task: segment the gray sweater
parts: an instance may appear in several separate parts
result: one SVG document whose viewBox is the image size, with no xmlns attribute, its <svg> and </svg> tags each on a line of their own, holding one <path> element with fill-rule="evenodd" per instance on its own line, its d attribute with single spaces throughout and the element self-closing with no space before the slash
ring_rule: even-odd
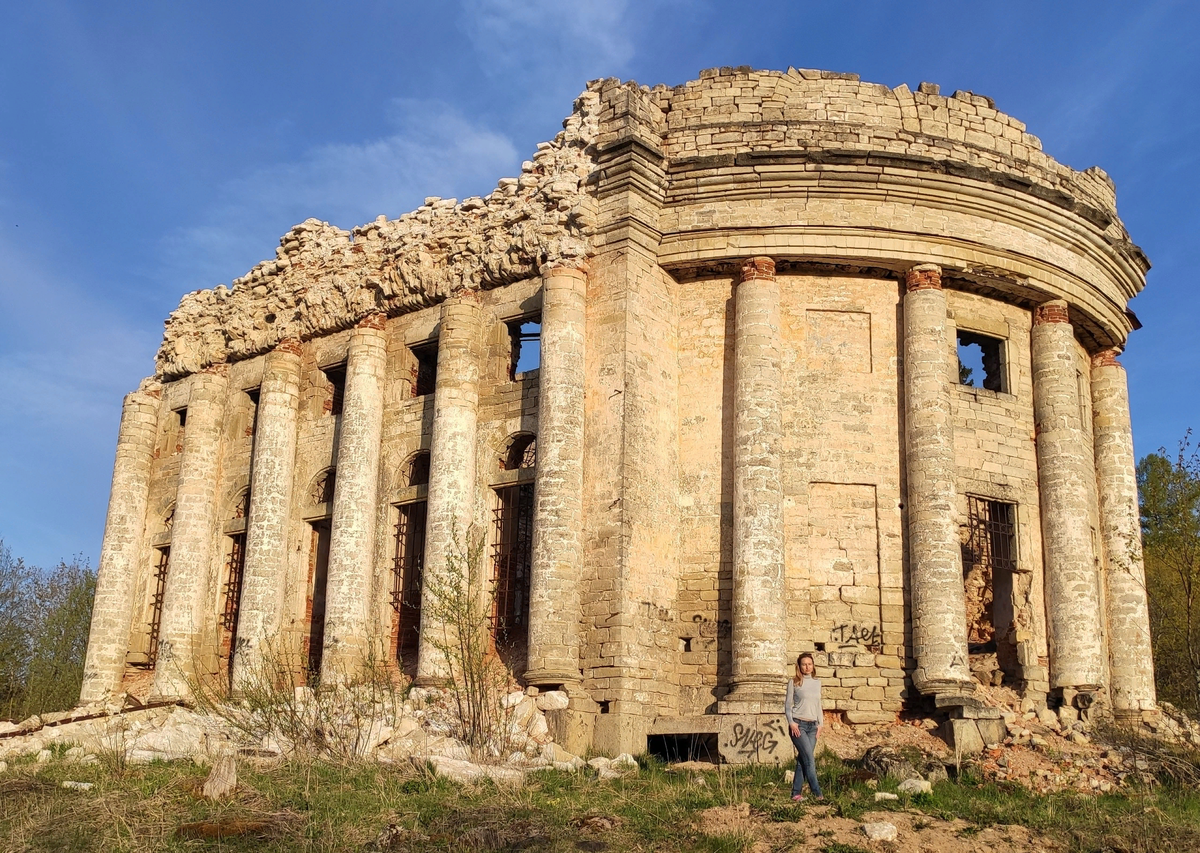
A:
<svg viewBox="0 0 1200 853">
<path fill-rule="evenodd" d="M 802 685 L 796 686 L 794 679 L 788 679 L 784 711 L 787 720 L 789 724 L 799 721 L 823 722 L 823 713 L 821 699 L 821 685 L 819 679 L 812 676 L 805 676 Z"/>
</svg>

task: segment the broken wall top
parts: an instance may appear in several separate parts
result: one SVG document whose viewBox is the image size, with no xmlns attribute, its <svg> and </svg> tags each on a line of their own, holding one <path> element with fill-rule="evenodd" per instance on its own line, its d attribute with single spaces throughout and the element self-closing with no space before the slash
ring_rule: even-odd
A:
<svg viewBox="0 0 1200 853">
<path fill-rule="evenodd" d="M 638 137 L 678 171 L 692 164 L 720 165 L 721 159 L 787 157 L 823 168 L 927 170 L 991 183 L 1053 204 L 1092 227 L 1140 273 L 1130 289 L 1138 291 L 1149 263 L 1129 238 L 1116 213 L 1115 190 L 1107 174 L 1095 166 L 1080 173 L 1051 159 L 1020 122 L 997 111 L 990 99 L 964 91 L 945 98 L 925 83 L 918 90 L 859 82 L 856 75 L 790 69 L 786 72 L 712 68 L 684 86 L 650 88 L 612 79 L 591 82 L 553 141 L 541 143 L 519 178 L 504 178 L 490 195 L 463 200 L 430 198 L 417 210 L 390 221 L 383 217 L 348 232 L 310 218 L 284 235 L 274 259 L 262 262 L 231 285 L 189 293 L 166 321 L 164 339 L 156 358 L 157 376 L 168 379 L 192 373 L 212 363 L 242 359 L 268 351 L 285 338 L 308 339 L 344 329 L 373 312 L 400 314 L 436 304 L 458 288 L 495 288 L 537 275 L 543 267 L 559 262 L 580 263 L 588 256 L 596 226 L 596 195 L 605 177 L 597 171 L 598 154 L 620 141 Z"/>
</svg>

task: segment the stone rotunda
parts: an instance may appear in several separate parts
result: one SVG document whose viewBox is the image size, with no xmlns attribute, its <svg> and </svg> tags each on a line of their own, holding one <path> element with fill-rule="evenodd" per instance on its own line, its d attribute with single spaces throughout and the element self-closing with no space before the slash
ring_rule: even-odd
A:
<svg viewBox="0 0 1200 853">
<path fill-rule="evenodd" d="M 590 82 L 558 135 L 485 198 L 429 199 L 416 211 L 346 231 L 310 219 L 285 234 L 275 256 L 231 284 L 188 294 L 168 319 L 154 374 L 124 401 L 82 697 L 184 698 L 197 679 L 221 680 L 236 691 L 282 660 L 296 679 L 347 677 L 368 658 L 432 684 L 446 676 L 436 601 L 471 540 L 482 578 L 480 619 L 523 684 L 567 691 L 573 740 L 601 751 L 642 751 L 651 736 L 716 735 L 726 760 L 774 760 L 790 752 L 779 718 L 784 683 L 799 652 L 814 651 L 828 711 L 853 724 L 883 724 L 918 706 L 970 717 L 978 683 L 1007 683 L 1040 705 L 1066 703 L 1132 718 L 1156 713 L 1126 379 L 1117 358 L 1137 320 L 1127 308 L 1150 266 L 1117 217 L 1113 182 L 1096 166 L 1081 173 L 1052 161 L 1025 127 L 978 94 L 862 83 L 854 74 L 721 68 L 678 87 Z"/>
</svg>

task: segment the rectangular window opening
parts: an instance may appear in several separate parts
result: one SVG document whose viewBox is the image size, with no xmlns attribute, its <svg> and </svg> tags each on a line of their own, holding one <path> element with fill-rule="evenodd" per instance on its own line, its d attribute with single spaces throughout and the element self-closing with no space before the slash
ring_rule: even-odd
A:
<svg viewBox="0 0 1200 853">
<path fill-rule="evenodd" d="M 221 628 L 221 643 L 220 654 L 226 674 L 231 674 L 233 655 L 236 647 L 240 597 L 244 575 L 246 534 L 242 532 L 230 536 L 230 548 L 226 568 L 226 579 L 223 591 L 223 606 L 220 620 Z"/>
<path fill-rule="evenodd" d="M 969 495 L 966 536 L 961 548 L 967 612 L 968 644 L 972 655 L 995 656 L 994 666 L 987 660 L 972 661 L 976 677 L 993 678 L 992 683 L 997 684 L 1004 675 L 1016 677 L 1017 667 L 1014 627 L 1013 577 L 1017 567 L 1016 504 Z"/>
<path fill-rule="evenodd" d="M 309 559 L 309 590 L 306 603 L 308 630 L 304 643 L 308 684 L 315 685 L 319 678 L 322 663 L 327 580 L 331 531 L 331 519 L 322 519 L 312 523 Z"/>
<path fill-rule="evenodd" d="M 417 397 L 433 393 L 436 385 L 437 361 L 437 341 L 409 347 L 413 357 L 411 381 L 412 396 Z"/>
<path fill-rule="evenodd" d="M 494 591 L 493 631 L 497 648 L 501 655 L 524 655 L 527 640 L 532 543 L 534 486 L 532 482 L 496 489 L 497 505 L 494 511 L 493 565 Z"/>
<path fill-rule="evenodd" d="M 148 637 L 146 667 L 152 668 L 156 665 L 161 625 L 162 611 L 169 562 L 170 546 L 157 549 L 158 553 L 158 559 L 151 582 L 150 613 L 148 629 Z"/>
<path fill-rule="evenodd" d="M 541 330 L 540 315 L 536 315 L 507 322 L 511 344 L 511 356 L 508 379 L 513 380 L 519 374 L 538 369 L 540 365 L 540 334 Z"/>
<path fill-rule="evenodd" d="M 346 378 L 346 366 L 345 363 L 322 369 L 325 380 L 325 397 L 323 408 L 325 414 L 337 416 L 342 413 L 344 398 Z"/>
<path fill-rule="evenodd" d="M 396 660 L 403 666 L 415 667 L 418 651 L 427 511 L 426 500 L 399 505 L 395 534 L 395 552 L 393 568 L 392 606 L 396 615 Z"/>
<path fill-rule="evenodd" d="M 1005 373 L 1005 340 L 977 333 L 959 330 L 957 334 L 957 348 L 959 367 L 959 381 L 962 385 L 1000 392 L 1007 392 L 1008 388 Z"/>
</svg>

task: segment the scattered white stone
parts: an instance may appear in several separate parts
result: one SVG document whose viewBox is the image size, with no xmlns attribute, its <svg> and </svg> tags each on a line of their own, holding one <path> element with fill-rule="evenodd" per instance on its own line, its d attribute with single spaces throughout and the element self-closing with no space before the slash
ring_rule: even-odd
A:
<svg viewBox="0 0 1200 853">
<path fill-rule="evenodd" d="M 84 791 L 91 790 L 94 786 L 94 784 L 89 782 L 69 781 L 70 780 L 61 782 L 61 788 Z"/>
<path fill-rule="evenodd" d="M 429 759 L 436 774 L 462 784 L 473 782 L 482 777 L 483 772 L 481 767 L 469 761 L 438 756 L 434 756 Z"/>
<path fill-rule="evenodd" d="M 902 793 L 913 795 L 928 794 L 932 792 L 932 784 L 926 780 L 920 779 L 906 779 L 898 785 L 898 790 Z"/>
<path fill-rule="evenodd" d="M 547 722 L 544 716 L 540 714 L 535 714 L 530 725 L 528 735 L 532 741 L 538 744 L 545 744 L 551 739 Z"/>
<path fill-rule="evenodd" d="M 6 772 L 8 768 L 7 762 L 0 759 L 0 773 Z"/>
<path fill-rule="evenodd" d="M 876 802 L 887 801 L 892 801 L 899 800 L 899 796 L 896 794 L 888 792 L 877 792 L 873 795 Z"/>
<path fill-rule="evenodd" d="M 536 701 L 538 709 L 545 711 L 566 709 L 569 705 L 569 697 L 564 691 L 548 691 L 538 695 Z"/>
<path fill-rule="evenodd" d="M 522 702 L 526 697 L 525 691 L 516 691 L 506 694 L 501 700 L 501 704 L 504 709 L 510 709 L 514 708 Z"/>
<path fill-rule="evenodd" d="M 638 768 L 637 760 L 630 754 L 626 753 L 622 753 L 612 760 L 611 766 L 615 769 L 623 769 L 627 771 L 636 771 Z"/>
<path fill-rule="evenodd" d="M 897 828 L 892 824 L 884 822 L 870 822 L 862 824 L 862 828 L 867 837 L 873 841 L 894 841 L 897 837 Z"/>
<path fill-rule="evenodd" d="M 233 755 L 226 755 L 217 760 L 213 766 L 202 788 L 202 796 L 207 799 L 214 800 L 220 799 L 233 793 L 237 786 L 237 773 L 235 761 Z"/>
<path fill-rule="evenodd" d="M 49 762 L 52 758 L 52 752 L 48 749 L 42 749 L 37 753 L 36 760 L 37 764 L 44 764 Z"/>
</svg>

